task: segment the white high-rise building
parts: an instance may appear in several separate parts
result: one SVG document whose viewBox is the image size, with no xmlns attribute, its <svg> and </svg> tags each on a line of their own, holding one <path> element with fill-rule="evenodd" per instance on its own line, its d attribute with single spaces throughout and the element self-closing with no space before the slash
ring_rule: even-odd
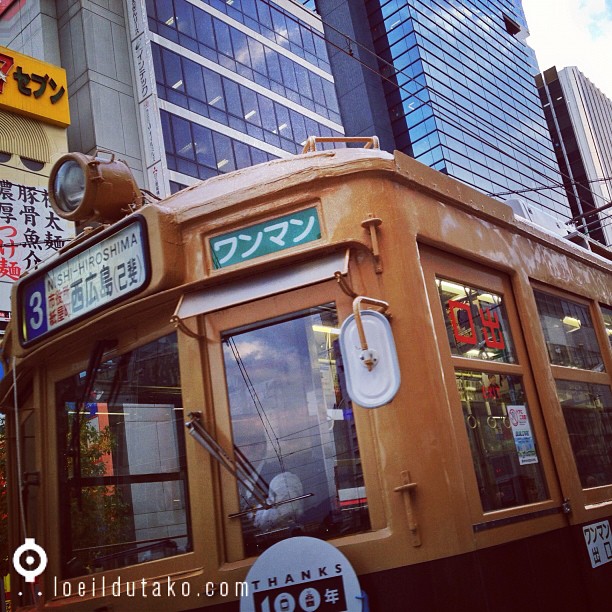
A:
<svg viewBox="0 0 612 612">
<path fill-rule="evenodd" d="M 612 200 L 612 101 L 604 94 L 576 67 L 568 67 L 558 71 L 553 67 L 537 77 L 538 88 L 560 167 L 563 174 L 569 201 L 575 216 L 583 215 L 577 222 L 577 226 L 595 239 L 612 246 L 612 206 L 606 207 Z"/>
</svg>

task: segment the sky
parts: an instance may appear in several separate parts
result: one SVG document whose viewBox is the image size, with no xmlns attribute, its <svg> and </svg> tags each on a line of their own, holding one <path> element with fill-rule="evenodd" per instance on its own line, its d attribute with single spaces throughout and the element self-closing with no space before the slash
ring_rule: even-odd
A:
<svg viewBox="0 0 612 612">
<path fill-rule="evenodd" d="M 530 35 L 526 42 L 535 50 L 540 70 L 544 71 L 554 65 L 559 69 L 568 66 L 575 66 L 595 85 L 612 100 L 612 0 L 522 0 Z"/>
</svg>

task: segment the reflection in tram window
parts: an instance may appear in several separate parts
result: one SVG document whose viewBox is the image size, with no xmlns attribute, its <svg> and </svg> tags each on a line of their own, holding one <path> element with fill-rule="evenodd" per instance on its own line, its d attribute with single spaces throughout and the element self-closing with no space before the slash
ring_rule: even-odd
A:
<svg viewBox="0 0 612 612">
<path fill-rule="evenodd" d="M 590 314 L 586 306 L 539 291 L 534 292 L 551 364 L 594 371 L 603 371 L 604 367 L 601 353 Z"/>
<path fill-rule="evenodd" d="M 225 366 L 235 449 L 246 459 L 252 474 L 253 486 L 239 485 L 241 510 L 254 509 L 241 521 L 246 555 L 256 554 L 281 539 L 298 534 L 326 539 L 370 529 L 369 516 L 352 406 L 347 396 L 338 344 L 338 319 L 334 304 L 327 304 L 252 326 L 226 332 L 223 336 Z M 252 494 L 258 484 L 266 493 L 270 509 L 262 509 Z"/>
<path fill-rule="evenodd" d="M 604 307 L 602 306 L 601 308 L 604 321 L 605 330 L 612 349 L 612 308 Z"/>
<path fill-rule="evenodd" d="M 557 389 L 582 486 L 586 488 L 612 484 L 612 393 L 609 386 L 580 382 L 557 380 Z"/>
<path fill-rule="evenodd" d="M 485 512 L 548 500 L 548 492 L 539 457 L 538 450 L 521 379 L 517 376 L 458 370 L 455 375 L 459 392 L 482 504 Z"/>
<path fill-rule="evenodd" d="M 453 355 L 477 359 L 510 363 L 516 362 L 503 296 L 484 290 L 471 287 L 463 283 L 437 278 L 436 282 L 442 304 L 450 347 Z"/>
<path fill-rule="evenodd" d="M 191 549 L 189 529 L 183 418 L 176 335 L 172 334 L 120 356 L 98 362 L 89 376 L 85 371 L 56 383 L 56 394 L 59 441 L 63 559 L 64 577 L 71 577 L 179 554 Z"/>
</svg>

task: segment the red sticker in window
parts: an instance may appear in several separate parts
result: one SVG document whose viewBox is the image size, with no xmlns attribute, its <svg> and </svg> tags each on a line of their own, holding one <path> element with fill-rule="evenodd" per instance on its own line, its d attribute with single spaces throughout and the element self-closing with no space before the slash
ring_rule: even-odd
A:
<svg viewBox="0 0 612 612">
<path fill-rule="evenodd" d="M 467 344 L 476 345 L 478 341 L 475 324 L 473 319 L 470 305 L 450 299 L 448 303 L 449 314 L 455 339 L 458 342 Z M 483 326 L 481 328 L 485 345 L 489 348 L 499 349 L 500 350 L 505 349 L 505 342 L 498 314 L 487 308 L 481 309 L 479 306 L 478 311 Z"/>
<path fill-rule="evenodd" d="M 477 338 L 470 305 L 459 302 L 453 300 L 449 300 L 448 305 L 450 318 L 456 342 L 476 345 Z M 464 334 L 462 330 L 469 327 L 470 335 Z"/>
<path fill-rule="evenodd" d="M 479 308 L 481 320 L 483 324 L 482 330 L 486 346 L 490 348 L 500 349 L 500 350 L 505 348 L 505 343 L 498 315 L 490 309 L 485 308 L 480 310 Z"/>
</svg>

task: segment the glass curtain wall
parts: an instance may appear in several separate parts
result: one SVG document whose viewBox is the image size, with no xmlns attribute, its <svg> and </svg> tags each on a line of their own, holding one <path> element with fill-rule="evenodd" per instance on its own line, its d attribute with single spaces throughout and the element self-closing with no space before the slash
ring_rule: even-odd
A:
<svg viewBox="0 0 612 612">
<path fill-rule="evenodd" d="M 147 14 L 161 115 L 166 157 L 169 170 L 197 179 L 202 179 L 301 151 L 307 136 L 339 136 L 343 134 L 335 91 L 324 41 L 310 21 L 316 19 L 311 6 L 291 12 L 273 3 L 242 0 L 230 3 L 211 0 L 147 0 Z"/>
<path fill-rule="evenodd" d="M 388 63 L 379 62 L 397 148 L 426 164 L 485 192 L 506 199 L 514 192 L 551 214 L 565 220 L 571 215 L 563 189 L 540 189 L 560 184 L 561 179 L 534 82 L 535 58 L 532 49 L 525 44 L 526 26 L 520 2 L 507 0 L 484 2 L 467 0 L 448 2 L 440 0 L 365 0 L 376 52 Z"/>
</svg>

